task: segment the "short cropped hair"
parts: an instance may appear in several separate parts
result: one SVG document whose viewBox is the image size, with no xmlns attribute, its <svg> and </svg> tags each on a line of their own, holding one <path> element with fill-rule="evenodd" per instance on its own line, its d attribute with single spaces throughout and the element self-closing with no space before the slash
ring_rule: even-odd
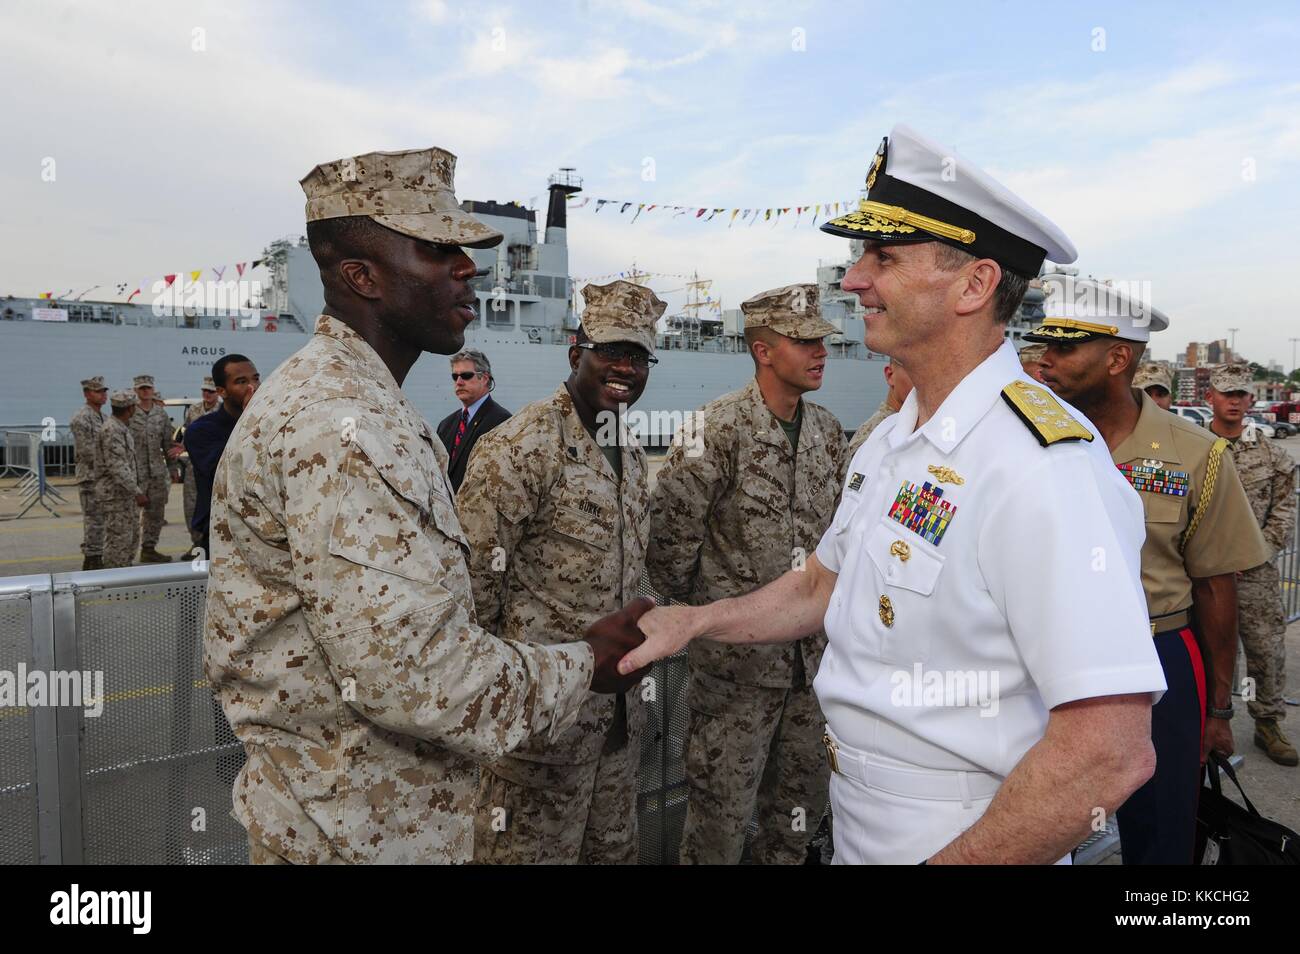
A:
<svg viewBox="0 0 1300 954">
<path fill-rule="evenodd" d="M 226 368 L 231 364 L 244 362 L 252 364 L 251 359 L 241 354 L 227 354 L 217 360 L 212 367 L 212 378 L 215 385 L 219 387 L 224 387 L 226 380 Z"/>
<path fill-rule="evenodd" d="M 1001 277 L 994 293 L 994 313 L 995 321 L 1005 325 L 1014 319 L 1028 289 L 1029 280 L 1003 267 Z M 976 256 L 957 248 L 939 242 L 931 243 L 934 250 L 934 258 L 936 266 L 946 272 L 955 272 L 970 262 L 978 260 Z"/>
<path fill-rule="evenodd" d="M 326 269 L 347 258 L 371 258 L 376 256 L 391 235 L 391 231 L 366 216 L 356 215 L 317 220 L 306 223 L 306 236 L 309 248 L 318 266 Z"/>
</svg>

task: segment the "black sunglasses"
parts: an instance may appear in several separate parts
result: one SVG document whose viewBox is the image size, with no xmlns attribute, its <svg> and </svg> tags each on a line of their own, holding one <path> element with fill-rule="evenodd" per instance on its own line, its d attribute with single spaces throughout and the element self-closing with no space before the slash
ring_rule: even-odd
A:
<svg viewBox="0 0 1300 954">
<path fill-rule="evenodd" d="M 451 376 L 454 381 L 459 380 L 468 381 L 480 374 L 485 372 L 471 371 L 465 372 L 452 372 Z"/>
<path fill-rule="evenodd" d="M 643 368 L 647 368 L 658 363 L 658 359 L 637 346 L 612 343 L 601 343 L 585 342 L 577 345 L 577 347 L 590 350 L 603 359 L 612 363 L 628 360 L 632 365 Z"/>
</svg>

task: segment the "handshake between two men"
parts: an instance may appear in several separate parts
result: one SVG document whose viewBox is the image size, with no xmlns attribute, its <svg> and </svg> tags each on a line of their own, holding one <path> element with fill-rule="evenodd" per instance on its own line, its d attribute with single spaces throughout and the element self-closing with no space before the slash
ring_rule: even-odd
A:
<svg viewBox="0 0 1300 954">
<path fill-rule="evenodd" d="M 596 653 L 596 669 L 590 688 L 600 693 L 623 692 L 642 679 L 652 663 L 684 649 L 692 639 L 703 637 L 730 643 L 755 644 L 783 642 L 814 633 L 822 624 L 837 577 L 813 557 L 803 571 L 790 571 L 769 584 L 739 598 L 722 599 L 702 606 L 669 605 L 657 606 L 649 597 L 641 597 L 591 625 L 583 636 Z"/>
<path fill-rule="evenodd" d="M 692 635 L 686 628 L 687 615 L 697 608 L 690 607 L 658 606 L 651 597 L 639 597 L 619 610 L 604 617 L 589 626 L 583 638 L 591 647 L 595 655 L 595 669 L 590 688 L 595 693 L 625 693 L 643 679 L 653 663 L 685 647 Z"/>
</svg>

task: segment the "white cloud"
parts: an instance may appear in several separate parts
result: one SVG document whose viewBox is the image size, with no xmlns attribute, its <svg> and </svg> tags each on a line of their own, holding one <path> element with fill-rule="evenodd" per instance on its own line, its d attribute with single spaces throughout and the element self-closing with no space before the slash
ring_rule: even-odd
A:
<svg viewBox="0 0 1300 954">
<path fill-rule="evenodd" d="M 419 0 L 414 6 L 416 13 L 428 22 L 437 25 L 447 21 L 450 12 L 446 0 Z"/>
</svg>

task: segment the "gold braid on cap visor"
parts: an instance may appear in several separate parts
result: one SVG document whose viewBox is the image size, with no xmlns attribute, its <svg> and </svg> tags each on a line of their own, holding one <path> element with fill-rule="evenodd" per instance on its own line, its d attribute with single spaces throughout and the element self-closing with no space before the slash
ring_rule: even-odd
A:
<svg viewBox="0 0 1300 954">
<path fill-rule="evenodd" d="M 868 231 L 909 233 L 919 229 L 941 237 L 967 244 L 973 243 L 977 237 L 972 229 L 956 226 L 895 206 L 869 200 L 861 200 L 858 213 L 843 217 L 834 223 L 856 230 Z"/>
<path fill-rule="evenodd" d="M 1091 334 L 1111 336 L 1116 336 L 1119 330 L 1117 326 L 1105 325 L 1066 318 L 1057 318 L 1053 317 L 1045 320 L 1043 324 L 1031 332 L 1036 336 L 1048 337 L 1063 340 L 1084 338 Z"/>
</svg>

